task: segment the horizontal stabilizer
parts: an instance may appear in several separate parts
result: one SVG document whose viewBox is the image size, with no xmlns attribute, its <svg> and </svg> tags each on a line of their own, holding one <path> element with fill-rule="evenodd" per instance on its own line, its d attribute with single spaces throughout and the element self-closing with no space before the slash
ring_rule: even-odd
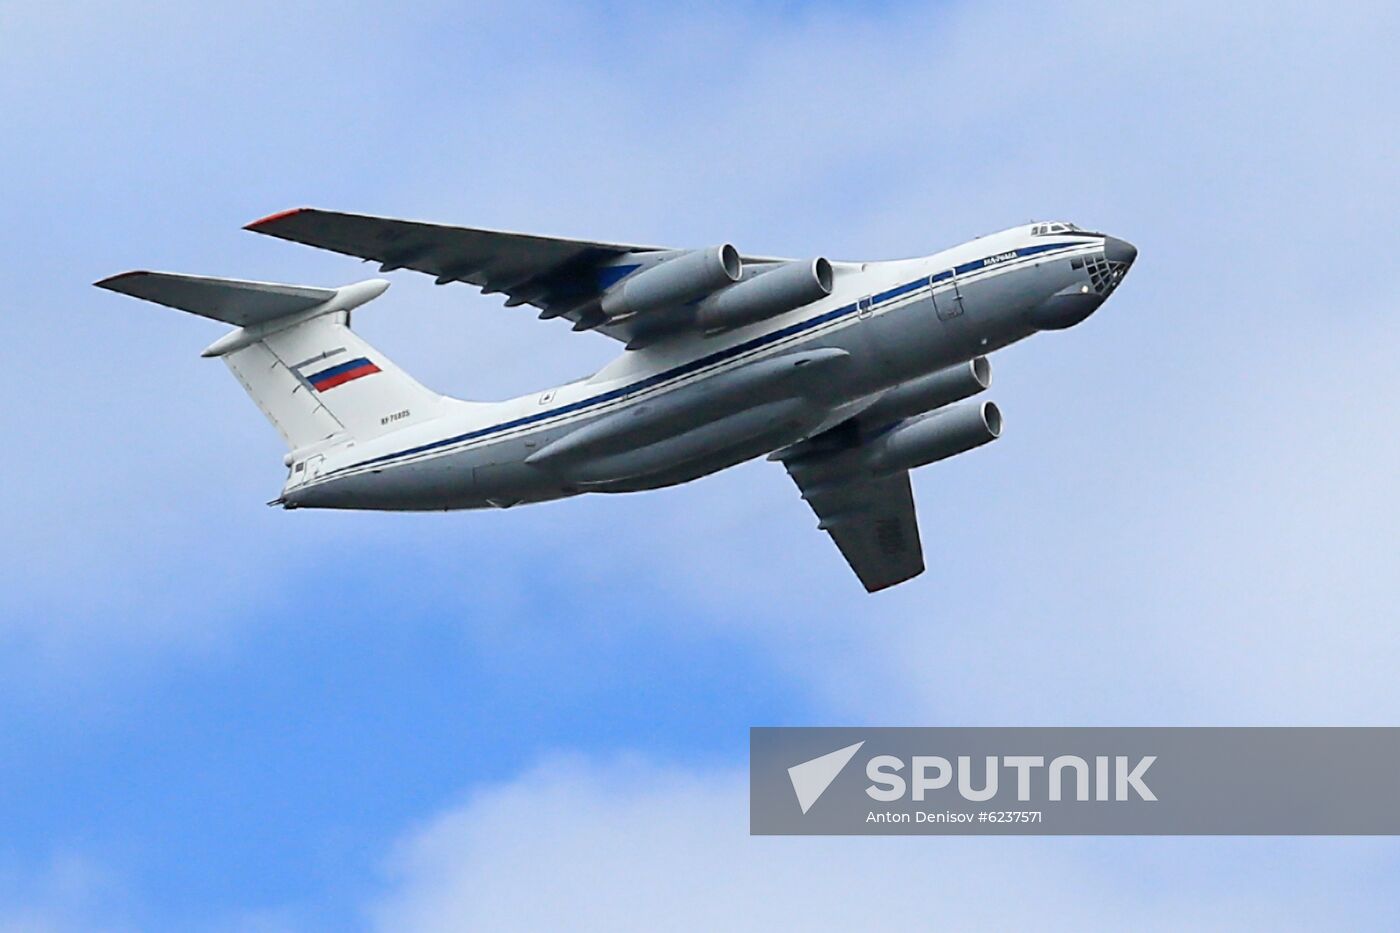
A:
<svg viewBox="0 0 1400 933">
<path fill-rule="evenodd" d="M 331 289 L 148 271 L 134 271 L 117 275 L 95 283 L 99 287 L 238 326 L 256 325 L 315 307 L 337 296 L 337 290 Z"/>
</svg>

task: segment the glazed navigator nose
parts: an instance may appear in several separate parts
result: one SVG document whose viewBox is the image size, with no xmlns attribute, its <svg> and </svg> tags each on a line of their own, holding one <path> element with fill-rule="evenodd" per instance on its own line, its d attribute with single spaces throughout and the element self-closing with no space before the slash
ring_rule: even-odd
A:
<svg viewBox="0 0 1400 933">
<path fill-rule="evenodd" d="M 1104 242 L 1105 259 L 1110 263 L 1121 263 L 1129 267 L 1136 258 L 1138 253 L 1137 248 L 1127 241 L 1109 235 Z"/>
</svg>

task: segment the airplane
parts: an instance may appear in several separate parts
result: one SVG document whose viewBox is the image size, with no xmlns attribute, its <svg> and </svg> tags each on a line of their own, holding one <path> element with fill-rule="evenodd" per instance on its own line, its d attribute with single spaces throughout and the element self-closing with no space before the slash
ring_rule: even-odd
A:
<svg viewBox="0 0 1400 933">
<path fill-rule="evenodd" d="M 350 329 L 352 310 L 383 294 L 390 283 L 380 277 L 334 289 L 146 271 L 123 272 L 95 285 L 235 326 L 202 353 L 222 359 L 286 442 L 288 478 L 275 504 L 287 509 L 441 510 L 503 508 L 595 492 L 634 492 L 683 483 L 764 455 L 782 464 L 866 590 L 872 593 L 915 577 L 925 569 L 908 471 L 988 444 L 1002 433 L 1002 415 L 993 402 L 966 402 L 990 386 L 988 354 L 1041 331 L 1065 329 L 1086 319 L 1112 294 L 1137 257 L 1130 242 L 1060 221 L 1016 226 L 921 258 L 870 263 L 741 255 L 729 242 L 699 250 L 594 242 L 300 208 L 258 219 L 244 229 L 380 263 L 381 274 L 405 268 L 505 296 L 506 307 L 534 306 L 542 319 L 561 319 L 623 342 L 626 350 L 593 376 L 505 401 L 475 402 L 446 397 L 420 384 Z"/>
</svg>

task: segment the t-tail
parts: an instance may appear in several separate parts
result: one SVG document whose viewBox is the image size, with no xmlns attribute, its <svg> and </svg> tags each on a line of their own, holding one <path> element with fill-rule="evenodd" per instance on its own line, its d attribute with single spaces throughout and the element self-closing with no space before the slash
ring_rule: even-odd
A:
<svg viewBox="0 0 1400 933">
<path fill-rule="evenodd" d="M 284 438 L 290 450 L 285 462 L 290 466 L 322 450 L 350 440 L 363 441 L 437 417 L 450 401 L 423 386 L 349 329 L 350 310 L 381 295 L 390 283 L 380 278 L 331 289 L 136 270 L 99 281 L 97 286 L 231 324 L 237 327 L 204 350 L 205 357 L 221 357 L 261 411 Z"/>
</svg>

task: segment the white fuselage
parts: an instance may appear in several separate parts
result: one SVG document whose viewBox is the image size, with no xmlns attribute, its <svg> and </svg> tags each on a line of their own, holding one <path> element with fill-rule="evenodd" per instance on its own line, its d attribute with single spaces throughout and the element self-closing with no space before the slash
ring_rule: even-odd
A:
<svg viewBox="0 0 1400 933">
<path fill-rule="evenodd" d="M 895 386 L 1008 345 L 1040 330 L 1067 327 L 1093 312 L 1112 288 L 1095 273 L 1106 249 L 1123 241 L 1081 231 L 1051 232 L 1041 225 L 1016 227 L 922 258 L 889 262 L 837 263 L 831 296 L 768 320 L 717 335 L 684 334 L 624 354 L 589 378 L 499 403 L 450 402 L 441 416 L 362 442 L 348 441 L 299 461 L 281 497 L 285 506 L 414 510 L 497 507 L 594 491 L 631 491 L 679 483 L 803 440 L 855 417 Z"/>
</svg>

